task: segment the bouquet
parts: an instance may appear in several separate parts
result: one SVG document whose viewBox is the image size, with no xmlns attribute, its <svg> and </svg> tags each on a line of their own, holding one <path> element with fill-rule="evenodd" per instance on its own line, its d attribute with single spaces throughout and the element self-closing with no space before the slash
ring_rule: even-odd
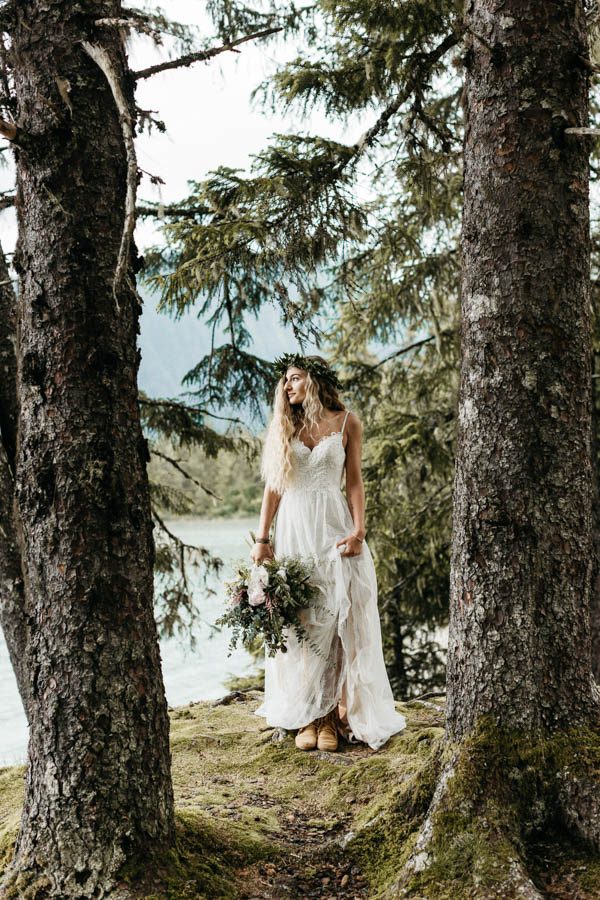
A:
<svg viewBox="0 0 600 900">
<path fill-rule="evenodd" d="M 301 622 L 301 612 L 315 602 L 321 590 L 309 580 L 314 567 L 298 558 L 284 557 L 277 559 L 266 559 L 259 565 L 240 563 L 236 566 L 236 577 L 232 580 L 224 582 L 229 601 L 227 611 L 216 621 L 216 625 L 231 627 L 233 631 L 229 648 L 235 648 L 239 641 L 249 649 L 257 637 L 262 638 L 268 655 L 273 657 L 278 650 L 286 652 L 286 629 L 293 628 L 300 641 L 306 641 L 318 653 L 318 649 L 310 640 Z"/>
</svg>

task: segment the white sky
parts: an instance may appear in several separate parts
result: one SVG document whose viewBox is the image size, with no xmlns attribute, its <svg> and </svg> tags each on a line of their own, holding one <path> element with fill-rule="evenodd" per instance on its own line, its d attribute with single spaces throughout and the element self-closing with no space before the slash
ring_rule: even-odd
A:
<svg viewBox="0 0 600 900">
<path fill-rule="evenodd" d="M 222 165 L 246 169 L 251 154 L 267 146 L 270 135 L 279 132 L 307 131 L 345 140 L 342 129 L 317 112 L 304 122 L 299 116 L 275 117 L 250 104 L 250 94 L 269 72 L 274 71 L 278 60 L 293 58 L 300 48 L 293 39 L 277 44 L 249 43 L 241 46 L 239 53 L 223 53 L 207 63 L 197 63 L 187 69 L 169 70 L 137 83 L 136 100 L 140 107 L 154 110 L 167 126 L 167 135 L 154 131 L 140 135 L 136 142 L 139 168 L 163 178 L 164 185 L 154 186 L 145 174 L 138 187 L 138 200 L 173 202 L 186 197 L 188 180 L 202 180 L 210 170 Z M 207 40 L 212 31 L 202 0 L 169 0 L 167 12 L 172 19 L 201 27 Z M 167 58 L 167 47 L 155 48 L 150 38 L 134 37 L 128 47 L 131 69 L 142 68 Z M 13 251 L 16 235 L 14 210 L 6 210 L 0 216 L 0 237 L 5 251 Z M 136 240 L 140 250 L 156 241 L 155 226 L 148 220 L 138 222 Z M 12 189 L 14 182 L 12 160 L 9 169 L 0 170 L 0 190 Z M 355 140 L 369 123 L 357 123 L 352 130 Z"/>
</svg>

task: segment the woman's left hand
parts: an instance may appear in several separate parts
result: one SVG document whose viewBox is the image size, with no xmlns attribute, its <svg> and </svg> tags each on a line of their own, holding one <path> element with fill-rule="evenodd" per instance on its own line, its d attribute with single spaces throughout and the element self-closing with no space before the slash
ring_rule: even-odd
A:
<svg viewBox="0 0 600 900">
<path fill-rule="evenodd" d="M 345 549 L 339 554 L 344 557 L 354 557 L 360 555 L 362 548 L 362 543 L 354 534 L 350 534 L 336 543 L 336 548 L 344 544 L 346 545 Z"/>
</svg>

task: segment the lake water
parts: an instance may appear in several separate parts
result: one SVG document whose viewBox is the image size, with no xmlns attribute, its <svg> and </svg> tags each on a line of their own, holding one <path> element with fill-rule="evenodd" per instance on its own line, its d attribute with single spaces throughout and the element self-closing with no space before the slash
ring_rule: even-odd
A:
<svg viewBox="0 0 600 900">
<path fill-rule="evenodd" d="M 225 682 L 231 675 L 248 675 L 256 670 L 256 663 L 243 648 L 239 648 L 228 657 L 229 632 L 215 633 L 211 626 L 223 610 L 224 594 L 219 582 L 230 576 L 232 562 L 241 558 L 247 559 L 250 549 L 246 541 L 250 529 L 256 529 L 257 519 L 216 520 L 198 519 L 167 520 L 168 528 L 187 543 L 203 546 L 222 558 L 225 564 L 219 578 L 209 579 L 209 583 L 217 592 L 216 596 L 204 597 L 199 588 L 197 605 L 201 611 L 202 622 L 194 629 L 197 640 L 195 651 L 191 651 L 184 638 L 172 638 L 160 642 L 165 691 L 169 705 L 176 706 L 203 699 L 214 699 L 226 694 Z M 25 762 L 28 734 L 28 727 L 5 644 L 0 630 L 0 765 L 10 765 Z M 190 566 L 189 573 L 191 583 L 197 575 Z"/>
</svg>

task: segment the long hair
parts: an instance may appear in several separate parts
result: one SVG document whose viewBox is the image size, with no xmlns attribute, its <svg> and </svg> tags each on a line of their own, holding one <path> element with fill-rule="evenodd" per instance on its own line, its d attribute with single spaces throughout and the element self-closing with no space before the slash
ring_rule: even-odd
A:
<svg viewBox="0 0 600 900">
<path fill-rule="evenodd" d="M 291 442 L 294 436 L 298 437 L 302 434 L 310 435 L 315 432 L 325 408 L 340 411 L 346 408 L 339 396 L 337 389 L 328 381 L 307 372 L 305 397 L 301 405 L 292 405 L 285 391 L 285 373 L 279 380 L 276 387 L 272 414 L 266 432 L 261 461 L 261 474 L 266 485 L 278 494 L 282 494 L 291 484 L 293 479 L 293 468 Z M 327 364 L 326 360 L 321 356 L 314 355 L 305 357 Z"/>
</svg>

